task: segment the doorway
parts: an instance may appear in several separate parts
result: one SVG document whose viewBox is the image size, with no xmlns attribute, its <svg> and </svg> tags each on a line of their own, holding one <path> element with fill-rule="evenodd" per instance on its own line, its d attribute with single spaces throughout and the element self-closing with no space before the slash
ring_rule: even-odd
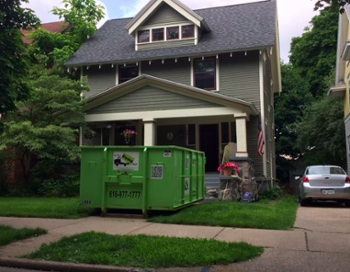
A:
<svg viewBox="0 0 350 272">
<path fill-rule="evenodd" d="M 219 128 L 218 124 L 214 124 L 212 125 L 200 125 L 200 150 L 204 152 L 205 152 L 206 160 L 205 172 L 216 172 L 219 165 L 219 134 L 218 130 Z"/>
</svg>

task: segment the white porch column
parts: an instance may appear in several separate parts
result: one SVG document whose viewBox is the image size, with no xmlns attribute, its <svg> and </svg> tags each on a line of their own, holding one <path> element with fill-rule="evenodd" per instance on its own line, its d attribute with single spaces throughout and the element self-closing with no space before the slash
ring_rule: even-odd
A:
<svg viewBox="0 0 350 272">
<path fill-rule="evenodd" d="M 154 146 L 155 144 L 155 120 L 153 119 L 143 119 L 144 127 L 144 145 L 147 146 Z"/>
<path fill-rule="evenodd" d="M 247 116 L 241 115 L 243 116 L 235 116 L 236 126 L 237 146 L 237 151 L 236 156 L 239 157 L 248 157 L 247 142 L 247 130 L 246 126 Z"/>
</svg>

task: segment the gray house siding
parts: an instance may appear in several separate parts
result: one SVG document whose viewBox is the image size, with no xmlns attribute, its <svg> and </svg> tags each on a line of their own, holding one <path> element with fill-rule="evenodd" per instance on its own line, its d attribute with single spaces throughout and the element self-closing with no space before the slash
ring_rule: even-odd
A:
<svg viewBox="0 0 350 272">
<path fill-rule="evenodd" d="M 148 74 L 156 77 L 161 78 L 180 83 L 188 85 L 191 85 L 191 62 L 186 58 L 179 58 L 176 63 L 174 59 L 165 59 L 163 65 L 161 60 L 153 61 L 149 65 L 149 62 L 142 62 L 142 74 Z"/>
<path fill-rule="evenodd" d="M 151 25 L 164 24 L 180 22 L 189 21 L 179 13 L 172 8 L 168 5 L 169 4 L 164 3 L 160 5 L 160 6 L 150 17 L 147 21 L 143 23 L 143 26 Z"/>
<path fill-rule="evenodd" d="M 260 102 L 259 70 L 259 51 L 251 51 L 253 52 L 248 52 L 246 56 L 243 52 L 239 53 L 234 53 L 231 58 L 229 54 L 221 54 L 219 57 L 219 74 L 220 94 L 242 99 L 248 102 L 254 103 L 257 109 L 261 109 Z"/>
<path fill-rule="evenodd" d="M 145 50 L 163 48 L 177 47 L 184 46 L 188 46 L 193 45 L 195 44 L 194 39 L 187 39 L 189 40 L 184 40 L 170 41 L 166 42 L 168 41 L 153 43 L 138 44 L 138 50 Z"/>
<path fill-rule="evenodd" d="M 116 85 L 116 69 L 115 65 L 112 69 L 111 65 L 102 65 L 101 69 L 97 66 L 91 66 L 88 70 L 85 66 L 83 73 L 84 76 L 87 76 L 88 83 L 90 87 L 91 91 L 84 93 L 85 97 L 89 97 Z"/>
<path fill-rule="evenodd" d="M 88 111 L 88 114 L 115 113 L 125 112 L 146 111 L 165 110 L 178 109 L 199 108 L 216 107 L 220 107 L 219 105 L 212 103 L 189 97 L 168 91 L 160 89 L 150 86 L 146 86 L 116 99 L 112 101 L 106 103 L 101 106 L 95 108 Z"/>
<path fill-rule="evenodd" d="M 345 122 L 346 143 L 346 147 L 347 151 L 346 150 L 347 160 L 347 171 L 349 175 L 350 173 L 350 114 L 345 118 L 344 122 Z"/>
<path fill-rule="evenodd" d="M 247 137 L 248 153 L 250 158 L 254 160 L 255 170 L 257 176 L 262 176 L 263 174 L 263 157 L 259 155 L 257 150 L 258 132 L 258 118 L 260 117 L 255 116 L 251 116 L 249 121 L 247 123 Z"/>
</svg>

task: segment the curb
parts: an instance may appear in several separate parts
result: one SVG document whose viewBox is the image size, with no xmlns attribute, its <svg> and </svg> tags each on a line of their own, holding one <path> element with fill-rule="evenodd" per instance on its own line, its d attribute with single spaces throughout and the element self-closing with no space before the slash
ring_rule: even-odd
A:
<svg viewBox="0 0 350 272">
<path fill-rule="evenodd" d="M 0 267 L 9 267 L 27 269 L 46 271 L 69 272 L 147 272 L 154 272 L 154 269 L 144 269 L 121 267 L 102 265 L 77 264 L 69 263 L 65 263 L 49 261 L 43 261 L 31 260 L 16 258 L 0 257 Z"/>
</svg>

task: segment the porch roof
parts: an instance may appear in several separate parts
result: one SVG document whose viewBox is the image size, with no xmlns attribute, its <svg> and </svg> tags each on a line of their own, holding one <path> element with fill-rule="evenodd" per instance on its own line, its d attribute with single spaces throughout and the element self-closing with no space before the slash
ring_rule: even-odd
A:
<svg viewBox="0 0 350 272">
<path fill-rule="evenodd" d="M 250 115 L 257 115 L 260 113 L 253 103 L 248 102 L 238 98 L 230 97 L 213 92 L 206 91 L 201 89 L 183 84 L 145 74 L 139 76 L 126 82 L 110 88 L 102 92 L 87 98 L 87 103 L 84 107 L 84 112 L 102 105 L 110 101 L 148 85 L 186 96 L 197 98 L 197 99 L 213 103 L 231 108 L 239 108 L 242 113 L 246 113 Z"/>
</svg>

